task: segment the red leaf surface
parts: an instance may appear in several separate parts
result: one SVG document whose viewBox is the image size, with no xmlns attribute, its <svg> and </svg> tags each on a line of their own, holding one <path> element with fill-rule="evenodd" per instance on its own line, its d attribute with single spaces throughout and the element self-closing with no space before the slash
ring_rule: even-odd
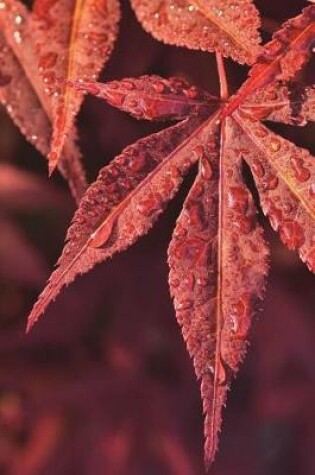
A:
<svg viewBox="0 0 315 475">
<path fill-rule="evenodd" d="M 288 21 L 267 45 L 250 72 L 249 78 L 235 95 L 229 100 L 221 52 L 243 61 L 252 62 L 245 54 L 248 38 L 241 41 L 245 21 L 249 28 L 247 34 L 252 38 L 251 53 L 257 55 L 256 11 L 250 2 L 204 2 L 131 0 L 144 26 L 161 40 L 198 49 L 216 50 L 221 84 L 221 101 L 181 80 L 146 76 L 103 84 L 66 76 L 65 83 L 71 94 L 89 92 L 140 119 L 160 120 L 169 119 L 183 120 L 178 124 L 143 139 L 128 147 L 107 166 L 102 169 L 96 181 L 87 191 L 69 229 L 64 250 L 48 283 L 31 312 L 28 323 L 29 330 L 64 286 L 99 263 L 126 249 L 149 230 L 181 184 L 184 174 L 199 160 L 199 171 L 177 223 L 169 250 L 170 288 L 178 320 L 201 387 L 205 422 L 205 459 L 208 466 L 213 460 L 217 449 L 222 413 L 231 381 L 245 355 L 250 325 L 257 303 L 264 293 L 268 254 L 261 227 L 258 223 L 253 199 L 242 175 L 242 161 L 247 162 L 253 174 L 264 213 L 289 249 L 296 249 L 311 271 L 315 271 L 314 158 L 306 151 L 272 132 L 257 120 L 267 118 L 287 123 L 303 124 L 314 118 L 313 87 L 298 92 L 286 81 L 291 79 L 309 57 L 314 43 L 315 11 L 311 5 L 299 16 Z M 241 5 L 245 8 L 242 16 L 234 16 Z M 250 10 L 254 17 L 247 18 Z"/>
<path fill-rule="evenodd" d="M 45 93 L 45 85 L 40 78 L 37 66 L 37 58 L 29 22 L 29 13 L 23 5 L 13 0 L 7 0 L 4 8 L 0 10 L 0 24 L 2 32 L 0 36 L 0 100 L 5 106 L 9 114 L 25 136 L 45 157 L 49 152 L 52 130 L 51 123 L 53 119 L 52 99 Z M 75 144 L 76 134 L 74 130 L 65 143 L 64 155 L 59 165 L 60 171 L 68 181 L 75 198 L 79 201 L 86 187 L 85 176 L 80 161 L 80 153 Z"/>
<path fill-rule="evenodd" d="M 29 330 L 64 285 L 71 283 L 78 274 L 86 272 L 98 263 L 125 249 L 148 230 L 178 188 L 183 175 L 193 163 L 199 160 L 200 168 L 197 178 L 185 202 L 183 210 L 177 223 L 169 250 L 170 286 L 177 316 L 189 353 L 193 359 L 197 377 L 201 380 L 201 392 L 205 416 L 205 457 L 207 465 L 212 462 L 217 449 L 222 410 L 232 378 L 244 357 L 252 315 L 264 292 L 268 253 L 256 215 L 254 202 L 242 179 L 242 160 L 245 159 L 253 171 L 264 212 L 269 215 L 273 227 L 279 231 L 282 239 L 289 248 L 297 248 L 310 269 L 314 271 L 314 164 L 309 153 L 299 148 L 270 131 L 256 120 L 257 109 L 261 108 L 257 98 L 261 92 L 243 104 L 241 109 L 222 121 L 218 120 L 226 106 L 207 94 L 195 89 L 191 97 L 192 88 L 180 80 L 164 80 L 155 76 L 103 84 L 88 82 L 71 82 L 73 86 L 97 96 L 139 118 L 160 119 L 170 118 L 181 119 L 187 114 L 191 117 L 177 125 L 144 139 L 129 147 L 101 172 L 97 181 L 87 192 L 68 232 L 66 245 L 46 288 L 33 308 L 28 324 Z M 277 114 L 282 106 L 281 115 L 292 117 L 287 100 L 283 106 L 286 85 L 277 83 L 272 86 L 281 97 L 268 104 L 268 115 Z M 311 88 L 305 92 L 301 106 L 303 121 L 311 117 Z"/>
<path fill-rule="evenodd" d="M 66 138 L 72 128 L 74 120 L 82 104 L 83 96 L 65 83 L 61 84 L 56 80 L 60 78 L 73 79 L 79 77 L 86 81 L 96 79 L 100 71 L 110 56 L 117 34 L 117 27 L 120 15 L 118 0 L 36 0 L 33 9 L 31 25 L 36 42 L 37 62 L 41 76 L 45 84 L 45 91 L 51 99 L 54 120 L 50 159 L 50 171 L 54 169 L 63 150 Z"/>
<path fill-rule="evenodd" d="M 280 82 L 265 89 L 257 91 L 241 108 L 257 120 L 266 120 L 301 126 L 305 125 L 310 121 L 315 121 L 315 86 L 301 87 L 298 83 Z"/>
<path fill-rule="evenodd" d="M 177 317 L 190 355 L 193 359 L 197 377 L 201 382 L 201 393 L 205 418 L 205 459 L 208 466 L 213 460 L 218 444 L 218 437 L 221 427 L 221 413 L 232 377 L 237 371 L 246 351 L 247 337 L 256 302 L 263 295 L 268 253 L 262 234 L 262 230 L 256 220 L 256 211 L 252 198 L 243 181 L 241 170 L 241 157 L 234 149 L 233 124 L 230 120 L 227 124 L 223 122 L 221 134 L 216 145 L 211 139 L 203 150 L 199 173 L 186 200 L 181 214 L 177 222 L 169 250 L 170 277 L 169 281 Z"/>
<path fill-rule="evenodd" d="M 253 64 L 260 51 L 259 43 L 260 39 L 258 31 L 260 24 L 258 11 L 251 0 L 149 0 L 131 0 L 132 5 L 139 20 L 144 28 L 159 40 L 169 44 L 207 51 L 220 51 L 223 55 L 241 63 Z"/>
<path fill-rule="evenodd" d="M 269 217 L 272 227 L 279 232 L 281 240 L 291 250 L 297 249 L 303 262 L 307 264 L 311 271 L 315 272 L 315 168 L 315 159 L 307 150 L 300 147 L 272 132 L 266 126 L 235 113 L 234 118 L 238 125 L 234 135 L 234 144 L 252 169 L 260 197 L 261 204 L 264 211 Z"/>
<path fill-rule="evenodd" d="M 77 89 L 91 94 L 99 98 L 106 100 L 109 104 L 131 114 L 134 117 L 138 119 L 159 120 L 180 120 L 194 113 L 201 113 L 217 106 L 219 102 L 217 98 L 179 78 L 173 78 L 165 79 L 159 76 L 143 76 L 138 78 L 128 78 L 121 81 L 114 81 L 106 83 L 78 81 L 73 81 L 69 83 Z"/>
<path fill-rule="evenodd" d="M 123 153 L 101 171 L 97 180 L 88 190 L 75 215 L 67 236 L 67 243 L 63 253 L 58 262 L 58 268 L 52 275 L 46 288 L 35 305 L 29 318 L 28 328 L 30 329 L 48 305 L 57 295 L 63 286 L 72 282 L 78 275 L 86 272 L 115 253 L 124 250 L 132 244 L 141 236 L 147 233 L 167 203 L 174 195 L 182 182 L 183 176 L 200 155 L 200 144 L 206 142 L 215 118 L 211 118 L 204 122 L 204 116 L 193 117 L 170 128 L 141 140 L 126 148 Z"/>
<path fill-rule="evenodd" d="M 273 39 L 268 44 L 264 46 L 264 51 L 258 58 L 256 63 L 250 70 L 249 77 L 240 88 L 236 94 L 232 97 L 223 110 L 221 117 L 223 118 L 228 116 L 235 110 L 248 98 L 259 89 L 262 89 L 278 80 L 287 80 L 292 79 L 310 57 L 314 46 L 315 26 L 315 6 L 309 6 L 303 10 L 302 14 L 285 22 L 282 28 L 273 35 Z"/>
</svg>

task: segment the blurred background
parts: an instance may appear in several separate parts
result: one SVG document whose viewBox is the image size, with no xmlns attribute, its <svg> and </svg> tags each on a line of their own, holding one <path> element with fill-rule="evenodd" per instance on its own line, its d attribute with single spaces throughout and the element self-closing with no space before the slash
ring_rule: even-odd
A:
<svg viewBox="0 0 315 475">
<path fill-rule="evenodd" d="M 174 223 L 195 172 L 188 176 L 181 191 L 150 234 L 126 252 L 97 267 L 62 293 L 30 335 L 25 336 L 26 317 L 61 251 L 65 234 L 74 210 L 74 204 L 65 185 L 57 175 L 48 181 L 45 160 L 28 144 L 1 107 L 0 112 L 0 468 L 0 475 L 200 475 L 203 471 L 203 428 L 198 386 L 176 322 L 168 291 L 166 254 Z M 248 355 L 232 388 L 225 413 L 219 453 L 210 473 L 216 475 L 313 475 L 315 471 L 315 304 L 314 279 L 294 253 L 286 251 L 261 215 L 267 238 L 271 244 L 271 268 L 267 293 L 262 311 L 253 324 Z M 101 80 L 107 80 L 145 74 L 176 75 L 184 77 L 214 94 L 219 94 L 214 56 L 160 44 L 143 31 L 131 11 L 128 1 L 124 0 L 120 35 L 113 55 Z M 127 145 L 166 125 L 139 122 L 93 98 L 87 98 L 78 119 L 81 144 L 90 181 L 94 180 L 98 171 Z M 298 13 L 308 2 L 296 0 L 256 0 L 256 4 L 264 16 L 264 24 L 269 32 L 284 20 Z M 273 125 L 273 129 L 315 153 L 314 126 L 309 125 L 303 128 Z M 248 69 L 226 60 L 230 89 L 235 91 L 246 76 Z M 313 61 L 305 70 L 303 80 L 309 81 L 315 70 Z M 265 41 L 271 36 L 264 31 Z"/>
</svg>

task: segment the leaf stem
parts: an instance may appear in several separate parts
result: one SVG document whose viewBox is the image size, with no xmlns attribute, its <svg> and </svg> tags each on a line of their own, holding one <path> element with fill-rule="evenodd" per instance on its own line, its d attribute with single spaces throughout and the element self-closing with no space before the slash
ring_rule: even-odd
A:
<svg viewBox="0 0 315 475">
<path fill-rule="evenodd" d="M 216 54 L 217 68 L 219 77 L 220 87 L 220 96 L 223 101 L 227 100 L 229 96 L 227 79 L 226 72 L 223 59 L 222 54 L 217 51 L 216 50 Z"/>
</svg>

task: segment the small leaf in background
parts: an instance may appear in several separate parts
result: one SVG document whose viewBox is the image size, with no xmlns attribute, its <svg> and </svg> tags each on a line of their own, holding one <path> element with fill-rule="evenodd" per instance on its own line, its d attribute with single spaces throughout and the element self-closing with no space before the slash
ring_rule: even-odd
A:
<svg viewBox="0 0 315 475">
<path fill-rule="evenodd" d="M 26 137 L 43 155 L 47 156 L 49 152 L 52 129 L 53 114 L 52 99 L 45 91 L 45 84 L 41 78 L 38 69 L 33 33 L 30 23 L 30 13 L 21 3 L 14 0 L 6 0 L 5 7 L 0 9 L 0 25 L 1 29 L 0 40 L 0 66 L 2 81 L 0 85 L 0 101 L 6 108 L 15 123 Z M 75 143 L 77 132 L 73 129 L 65 145 L 64 155 L 60 161 L 59 167 L 62 174 L 67 180 L 75 198 L 79 202 L 86 187 L 86 179 L 81 163 L 81 155 Z"/>
</svg>

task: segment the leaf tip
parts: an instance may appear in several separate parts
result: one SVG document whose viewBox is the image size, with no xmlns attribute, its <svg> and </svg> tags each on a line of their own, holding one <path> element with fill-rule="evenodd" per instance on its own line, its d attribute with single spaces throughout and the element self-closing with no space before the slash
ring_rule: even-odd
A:
<svg viewBox="0 0 315 475">
<path fill-rule="evenodd" d="M 36 320 L 32 318 L 32 316 L 30 315 L 27 322 L 25 333 L 28 335 L 31 331 L 36 322 Z"/>
<path fill-rule="evenodd" d="M 57 151 L 56 150 L 52 150 L 49 154 L 48 157 L 49 161 L 48 168 L 49 177 L 51 177 L 57 166 L 58 162 L 59 155 Z"/>
<path fill-rule="evenodd" d="M 205 443 L 204 452 L 204 466 L 205 474 L 208 475 L 212 466 L 214 462 L 217 450 L 217 443 L 214 443 L 211 439 L 207 439 Z"/>
</svg>

